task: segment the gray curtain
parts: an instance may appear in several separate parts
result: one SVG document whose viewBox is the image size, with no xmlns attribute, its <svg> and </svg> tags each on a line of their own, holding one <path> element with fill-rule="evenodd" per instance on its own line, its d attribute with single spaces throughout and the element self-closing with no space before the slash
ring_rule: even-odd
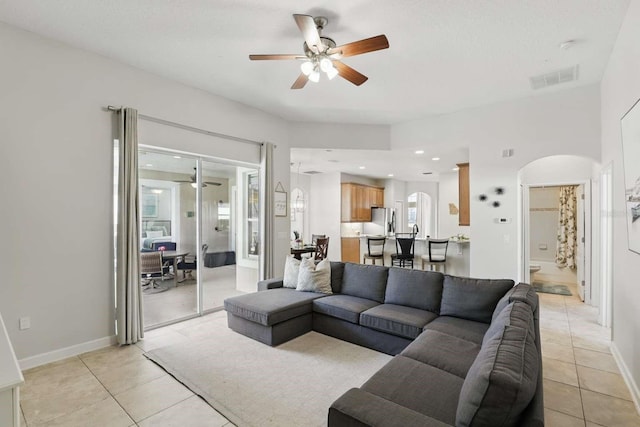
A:
<svg viewBox="0 0 640 427">
<path fill-rule="evenodd" d="M 260 178 L 260 193 L 262 198 L 261 209 L 261 242 L 260 251 L 261 255 L 259 276 L 260 280 L 268 279 L 273 277 L 273 269 L 274 215 L 274 193 L 275 189 L 273 177 L 273 155 L 274 145 L 271 143 L 264 143 L 261 147 Z"/>
<path fill-rule="evenodd" d="M 562 186 L 559 190 L 559 215 L 557 235 L 556 264 L 559 267 L 568 267 L 571 269 L 576 269 L 577 239 L 577 219 L 576 217 L 577 207 L 576 186 Z"/>
<path fill-rule="evenodd" d="M 116 253 L 117 337 L 119 345 L 135 343 L 144 336 L 143 321 L 142 292 L 140 282 L 139 255 L 140 234 L 139 227 L 138 154 L 137 127 L 137 110 L 129 108 L 122 108 L 116 112 L 118 121 L 118 161 L 117 222 Z"/>
</svg>

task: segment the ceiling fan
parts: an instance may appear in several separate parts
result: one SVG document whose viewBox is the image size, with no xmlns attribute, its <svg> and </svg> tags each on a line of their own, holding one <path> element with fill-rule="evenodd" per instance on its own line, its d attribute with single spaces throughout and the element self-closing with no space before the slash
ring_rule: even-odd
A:
<svg viewBox="0 0 640 427">
<path fill-rule="evenodd" d="M 190 180 L 175 180 L 172 182 L 181 183 L 189 183 L 194 188 L 198 187 L 197 186 L 196 177 L 196 168 L 192 168 L 194 169 L 194 174 L 190 176 Z M 221 183 L 215 182 L 206 181 L 202 183 L 202 188 L 207 187 L 207 185 L 221 186 Z"/>
<path fill-rule="evenodd" d="M 337 46 L 333 39 L 321 35 L 322 30 L 328 24 L 328 18 L 320 16 L 315 18 L 308 15 L 294 14 L 293 16 L 305 40 L 303 44 L 304 55 L 288 54 L 255 54 L 249 55 L 250 60 L 302 60 L 301 73 L 290 89 L 301 89 L 306 85 L 307 81 L 318 82 L 320 78 L 320 72 L 325 72 L 328 78 L 332 79 L 338 75 L 359 87 L 369 78 L 344 63 L 340 59 L 388 48 L 389 44 L 385 34 Z"/>
</svg>

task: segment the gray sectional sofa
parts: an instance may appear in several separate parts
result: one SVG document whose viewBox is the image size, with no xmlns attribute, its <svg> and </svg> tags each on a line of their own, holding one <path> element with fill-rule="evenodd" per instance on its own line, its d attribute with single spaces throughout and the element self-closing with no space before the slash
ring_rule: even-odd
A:
<svg viewBox="0 0 640 427">
<path fill-rule="evenodd" d="M 275 346 L 312 330 L 395 356 L 391 361 L 371 377 L 362 387 L 350 389 L 332 404 L 328 413 L 328 426 L 544 426 L 541 359 L 538 316 L 538 297 L 528 284 L 515 284 L 510 280 L 482 280 L 445 275 L 435 272 L 336 262 L 331 262 L 331 295 L 299 291 L 282 287 L 282 279 L 259 282 L 259 292 L 225 299 L 229 328 L 269 345 Z"/>
</svg>

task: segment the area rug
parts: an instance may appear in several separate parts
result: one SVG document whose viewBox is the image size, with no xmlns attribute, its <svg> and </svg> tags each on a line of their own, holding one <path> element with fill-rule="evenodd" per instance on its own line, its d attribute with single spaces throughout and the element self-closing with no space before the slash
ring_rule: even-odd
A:
<svg viewBox="0 0 640 427">
<path fill-rule="evenodd" d="M 549 283 L 543 283 L 534 281 L 532 285 L 536 291 L 536 292 L 540 293 L 544 293 L 557 294 L 562 295 L 571 296 L 572 294 L 568 287 L 566 285 Z"/>
<path fill-rule="evenodd" d="M 293 426 L 326 426 L 328 409 L 335 399 L 351 388 L 360 386 L 390 360 L 391 356 L 314 332 L 310 332 L 277 347 L 270 347 L 220 326 L 212 329 L 211 336 L 204 339 L 194 339 L 190 345 L 180 344 L 156 349 L 144 354 L 201 397 L 238 427 Z"/>
</svg>

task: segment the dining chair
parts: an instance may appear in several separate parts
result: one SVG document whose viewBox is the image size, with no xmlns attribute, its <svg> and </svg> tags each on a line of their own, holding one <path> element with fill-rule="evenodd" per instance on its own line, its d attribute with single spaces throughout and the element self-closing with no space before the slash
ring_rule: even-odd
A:
<svg viewBox="0 0 640 427">
<path fill-rule="evenodd" d="M 380 259 L 384 267 L 384 246 L 386 241 L 386 237 L 367 237 L 367 253 L 364 254 L 363 259 L 363 264 L 366 264 L 366 259 L 371 259 L 373 264 L 376 265 L 376 260 Z"/>
<path fill-rule="evenodd" d="M 428 253 L 421 256 L 423 271 L 427 263 L 431 270 L 435 270 L 439 271 L 442 266 L 442 273 L 445 273 L 446 269 L 446 257 L 449 239 L 430 239 L 427 240 Z"/>
<path fill-rule="evenodd" d="M 414 264 L 415 233 L 396 233 L 396 254 L 391 254 L 392 266 L 407 267 L 413 268 Z"/>
<path fill-rule="evenodd" d="M 140 272 L 142 280 L 142 286 L 144 290 L 159 289 L 166 290 L 166 288 L 157 284 L 155 279 L 159 278 L 164 282 L 165 275 L 169 273 L 169 267 L 163 264 L 162 252 L 156 251 L 152 252 L 140 252 Z"/>
<path fill-rule="evenodd" d="M 197 269 L 197 256 L 188 256 L 183 257 L 181 261 L 178 261 L 176 266 L 177 270 L 183 272 L 183 276 L 182 280 L 178 280 L 178 283 L 181 283 L 188 279 L 190 280 L 194 280 L 194 277 L 192 276 L 192 272 Z M 201 259 L 205 259 L 205 256 L 208 249 L 208 244 L 202 244 Z"/>
<path fill-rule="evenodd" d="M 327 237 L 323 238 L 317 238 L 316 243 L 316 248 L 314 260 L 316 261 L 320 261 L 326 259 L 328 254 L 329 239 L 330 238 Z"/>
<path fill-rule="evenodd" d="M 312 234 L 311 243 L 311 244 L 315 246 L 317 243 L 317 239 L 320 238 L 326 238 L 326 235 L 324 234 Z"/>
</svg>

